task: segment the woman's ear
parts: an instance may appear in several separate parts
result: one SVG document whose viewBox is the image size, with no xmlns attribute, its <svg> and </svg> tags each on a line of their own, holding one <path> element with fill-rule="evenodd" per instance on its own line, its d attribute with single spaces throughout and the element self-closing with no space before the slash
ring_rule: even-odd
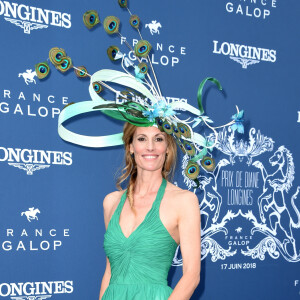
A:
<svg viewBox="0 0 300 300">
<path fill-rule="evenodd" d="M 130 154 L 134 153 L 132 142 L 129 146 Z"/>
</svg>

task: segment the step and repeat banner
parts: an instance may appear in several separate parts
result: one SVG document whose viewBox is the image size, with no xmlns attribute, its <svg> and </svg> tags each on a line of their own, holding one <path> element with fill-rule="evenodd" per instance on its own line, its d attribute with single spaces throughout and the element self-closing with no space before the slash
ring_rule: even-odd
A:
<svg viewBox="0 0 300 300">
<path fill-rule="evenodd" d="M 215 121 L 214 126 L 229 122 L 236 110 L 235 105 L 244 110 L 244 134 L 220 128 L 218 132 L 218 142 L 213 152 L 217 165 L 215 171 L 210 173 L 200 170 L 200 188 L 194 190 L 194 184 L 183 173 L 188 158 L 180 153 L 174 183 L 197 194 L 202 216 L 202 259 L 201 282 L 191 299 L 215 300 L 228 299 L 300 299 L 300 142 L 300 90 L 299 79 L 300 53 L 299 28 L 300 3 L 295 0 L 257 0 L 145 1 L 130 0 L 129 9 L 141 18 L 141 33 L 153 46 L 151 57 L 163 94 L 168 101 L 186 101 L 196 107 L 198 85 L 207 75 L 217 78 L 224 88 L 221 92 L 212 84 L 207 84 L 204 91 L 204 107 L 207 115 Z M 129 13 L 119 7 L 117 0 L 59 1 L 40 1 L 9 0 L 0 2 L 0 67 L 0 168 L 1 195 L 0 224 L 0 299 L 36 300 L 43 299 L 98 299 L 102 276 L 105 269 L 105 254 L 103 248 L 104 223 L 102 201 L 106 194 L 115 190 L 115 179 L 122 164 L 124 152 L 122 146 L 100 149 L 83 148 L 61 140 L 57 133 L 58 114 L 68 103 L 91 100 L 88 92 L 89 80 L 77 78 L 72 70 L 63 75 L 51 65 L 50 75 L 44 81 L 37 78 L 34 65 L 47 60 L 49 51 L 53 47 L 64 48 L 76 67 L 84 65 L 90 74 L 102 69 L 122 70 L 120 65 L 109 60 L 105 51 L 111 45 L 116 45 L 134 61 L 132 54 L 126 47 L 126 42 L 133 47 L 139 38 L 137 33 L 129 26 Z M 121 132 L 123 124 L 98 113 L 92 113 L 69 121 L 66 127 L 84 135 L 107 135 Z M 96 9 L 102 22 L 109 15 L 120 17 L 122 38 L 107 35 L 101 23 L 90 31 L 84 26 L 82 18 L 84 11 Z M 173 289 L 182 275 L 182 261 L 179 245 L 167 280 Z M 105 90 L 102 97 L 115 101 L 115 95 Z M 208 136 L 212 133 L 205 130 L 204 135 Z"/>
</svg>

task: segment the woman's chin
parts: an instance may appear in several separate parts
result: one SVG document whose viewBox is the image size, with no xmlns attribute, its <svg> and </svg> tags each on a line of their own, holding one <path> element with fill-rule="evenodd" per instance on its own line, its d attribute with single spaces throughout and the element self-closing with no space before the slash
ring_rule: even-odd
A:
<svg viewBox="0 0 300 300">
<path fill-rule="evenodd" d="M 138 166 L 141 170 L 145 171 L 156 172 L 154 171 L 162 170 L 162 165 L 153 164 L 147 163 L 149 164 L 145 164 Z"/>
</svg>

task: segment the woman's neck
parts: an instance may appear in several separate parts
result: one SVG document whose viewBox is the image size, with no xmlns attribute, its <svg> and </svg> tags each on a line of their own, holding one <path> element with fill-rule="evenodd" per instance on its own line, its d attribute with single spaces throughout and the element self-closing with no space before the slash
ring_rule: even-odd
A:
<svg viewBox="0 0 300 300">
<path fill-rule="evenodd" d="M 138 174 L 136 180 L 134 195 L 135 194 L 143 197 L 149 193 L 153 192 L 157 192 L 162 182 L 162 178 L 161 169 L 155 171 L 139 170 L 138 169 Z"/>
</svg>

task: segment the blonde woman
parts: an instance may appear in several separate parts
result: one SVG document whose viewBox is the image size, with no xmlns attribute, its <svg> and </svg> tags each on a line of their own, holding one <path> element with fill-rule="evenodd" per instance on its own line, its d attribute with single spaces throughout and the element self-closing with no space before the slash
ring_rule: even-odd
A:
<svg viewBox="0 0 300 300">
<path fill-rule="evenodd" d="M 167 181 L 174 171 L 177 147 L 173 137 L 161 131 L 156 127 L 138 127 L 126 122 L 123 133 L 123 140 L 125 147 L 125 164 L 124 173 L 119 180 L 118 186 L 129 176 L 129 183 L 126 191 L 118 191 L 108 194 L 103 202 L 106 231 L 104 238 L 104 249 L 107 255 L 106 266 L 102 281 L 99 300 L 181 300 L 190 299 L 200 280 L 200 214 L 198 200 L 194 193 L 181 189 Z M 173 290 L 167 283 L 168 274 L 176 248 L 180 244 L 183 263 L 183 275 Z"/>
</svg>

